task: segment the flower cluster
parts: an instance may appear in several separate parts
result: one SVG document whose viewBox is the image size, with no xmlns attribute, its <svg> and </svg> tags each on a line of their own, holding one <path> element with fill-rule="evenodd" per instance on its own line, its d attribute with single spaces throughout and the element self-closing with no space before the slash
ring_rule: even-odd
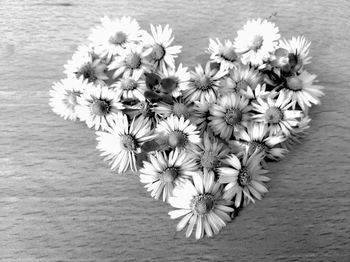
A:
<svg viewBox="0 0 350 262">
<path fill-rule="evenodd" d="M 182 217 L 177 226 L 178 232 L 186 228 L 186 238 L 194 231 L 196 239 L 217 234 L 244 207 L 262 197 L 267 191 L 267 162 L 280 160 L 305 135 L 310 123 L 309 108 L 320 103 L 320 98 L 323 94 L 321 86 L 315 84 L 316 75 L 307 72 L 304 67 L 312 61 L 309 55 L 310 42 L 301 36 L 288 40 L 280 38 L 279 30 L 274 23 L 260 19 L 248 21 L 232 40 L 209 39 L 208 60 L 204 65 L 198 65 L 191 69 L 175 62 L 182 47 L 174 44 L 174 35 L 170 26 L 150 25 L 150 32 L 143 30 L 135 19 L 128 17 L 112 20 L 104 16 L 100 25 L 93 29 L 87 45 L 80 46 L 65 66 L 66 78 L 52 86 L 50 104 L 53 111 L 65 119 L 84 121 L 88 127 L 96 130 L 97 148 L 117 173 L 135 172 L 151 196 L 168 203 L 175 209 L 169 212 L 170 218 L 175 219 Z"/>
</svg>

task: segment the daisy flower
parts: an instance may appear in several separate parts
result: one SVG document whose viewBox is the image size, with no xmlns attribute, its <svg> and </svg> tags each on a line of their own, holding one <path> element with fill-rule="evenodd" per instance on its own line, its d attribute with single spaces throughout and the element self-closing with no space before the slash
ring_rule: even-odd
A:
<svg viewBox="0 0 350 262">
<path fill-rule="evenodd" d="M 106 16 L 101 19 L 101 25 L 93 29 L 89 39 L 96 50 L 100 55 L 105 56 L 110 60 L 113 56 L 121 54 L 124 49 L 131 46 L 131 45 L 139 43 L 142 39 L 144 32 L 141 30 L 139 25 L 136 20 L 130 17 L 124 16 L 120 19 L 112 20 Z"/>
<path fill-rule="evenodd" d="M 204 172 L 204 174 L 197 173 L 193 174 L 193 182 L 189 181 L 175 188 L 173 192 L 174 197 L 169 198 L 170 205 L 178 209 L 168 212 L 171 219 L 175 219 L 184 216 L 177 225 L 176 230 L 181 231 L 188 225 L 186 232 L 187 239 L 191 235 L 195 225 L 196 225 L 196 239 L 201 239 L 204 235 L 211 237 L 216 234 L 225 226 L 227 222 L 231 221 L 229 214 L 235 210 L 231 207 L 228 207 L 233 203 L 222 192 L 222 188 L 219 183 L 215 183 L 213 173 Z"/>
<path fill-rule="evenodd" d="M 248 104 L 250 102 L 242 96 L 235 94 L 231 94 L 231 95 L 220 98 L 217 104 L 212 104 L 210 108 L 210 112 L 211 116 L 209 118 L 210 122 L 209 124 L 214 133 L 220 136 L 222 139 L 229 140 L 232 136 L 246 128 L 249 118 L 250 120 L 249 112 L 251 108 Z"/>
<path fill-rule="evenodd" d="M 302 66 L 311 63 L 311 56 L 309 56 L 309 48 L 311 44 L 311 42 L 306 40 L 304 36 L 299 36 L 297 37 L 292 37 L 292 39 L 288 40 L 284 39 L 280 40 L 279 44 L 279 48 L 286 50 L 288 54 L 287 57 L 288 64 L 292 64 L 295 72 L 298 72 L 304 67 Z"/>
<path fill-rule="evenodd" d="M 266 125 L 262 123 L 253 123 L 248 126 L 247 130 L 244 130 L 238 133 L 237 137 L 235 141 L 230 141 L 236 146 L 242 146 L 243 150 L 247 149 L 249 154 L 253 154 L 257 149 L 258 153 L 263 153 L 262 157 L 266 157 L 270 159 L 277 160 L 285 156 L 283 155 L 289 151 L 284 148 L 277 147 L 278 145 L 286 140 L 286 137 L 282 135 L 271 135 Z"/>
<path fill-rule="evenodd" d="M 243 206 L 246 206 L 250 201 L 255 202 L 254 198 L 259 200 L 262 198 L 262 194 L 267 193 L 268 191 L 263 182 L 269 181 L 271 179 L 262 175 L 269 171 L 262 169 L 260 162 L 262 158 L 262 153 L 255 153 L 249 156 L 246 152 L 240 161 L 237 156 L 233 154 L 229 155 L 223 162 L 228 166 L 218 168 L 219 176 L 219 183 L 227 184 L 225 188 L 225 194 L 228 199 L 235 198 L 235 206 L 240 207 L 243 199 Z"/>
<path fill-rule="evenodd" d="M 285 94 L 287 97 L 291 97 L 291 100 L 297 101 L 297 103 L 302 109 L 305 113 L 308 109 L 308 107 L 311 107 L 311 104 L 316 104 L 314 105 L 320 104 L 320 97 L 324 95 L 324 94 L 321 90 L 325 87 L 317 85 L 312 85 L 317 76 L 315 74 L 311 74 L 306 71 L 304 71 L 299 75 L 292 76 L 287 78 L 286 84 L 280 92 Z"/>
<path fill-rule="evenodd" d="M 167 154 L 164 152 L 155 152 L 155 155 L 149 155 L 150 161 L 143 161 L 143 168 L 140 169 L 140 182 L 146 184 L 147 192 L 151 192 L 151 196 L 155 198 L 155 199 L 159 199 L 161 195 L 164 202 L 166 202 L 172 195 L 174 187 L 180 183 L 182 183 L 186 180 L 191 178 L 193 174 L 198 172 L 198 168 L 196 164 L 189 156 L 186 152 L 176 149 Z"/>
<path fill-rule="evenodd" d="M 189 119 L 191 114 L 191 107 L 190 103 L 186 102 L 180 97 L 176 99 L 175 98 L 173 104 L 170 105 L 166 103 L 161 102 L 157 103 L 154 109 L 155 113 L 161 117 L 162 118 L 166 118 L 170 116 L 172 114 L 180 118 L 182 115 L 185 119 Z"/>
<path fill-rule="evenodd" d="M 146 56 L 149 54 L 149 50 L 143 50 L 142 44 L 137 46 L 132 46 L 122 51 L 119 56 L 114 57 L 114 59 L 108 67 L 109 70 L 116 70 L 113 74 L 113 78 L 116 78 L 123 74 L 123 76 L 129 76 L 135 73 L 135 77 L 140 77 L 144 72 L 148 72 L 151 68 L 151 64 L 146 60 Z"/>
<path fill-rule="evenodd" d="M 273 99 L 270 95 L 266 100 L 260 99 L 262 98 L 257 98 L 257 101 L 253 103 L 253 108 L 257 113 L 252 116 L 252 120 L 266 124 L 271 134 L 275 135 L 281 132 L 286 136 L 288 136 L 293 127 L 297 125 L 299 121 L 298 118 L 302 117 L 302 111 L 296 110 L 291 110 L 295 103 L 295 101 L 290 101 L 290 94 L 288 98 L 285 93 L 280 93 L 277 99 Z"/>
<path fill-rule="evenodd" d="M 220 87 L 220 79 L 228 72 L 216 69 L 211 69 L 211 64 L 209 61 L 205 66 L 204 70 L 200 64 L 195 67 L 195 72 L 191 72 L 191 77 L 188 89 L 184 91 L 184 96 L 186 100 L 191 101 L 205 101 L 209 103 L 215 102 L 218 96 L 218 92 Z"/>
<path fill-rule="evenodd" d="M 68 61 L 64 66 L 65 68 L 64 73 L 69 77 L 83 78 L 83 79 L 93 83 L 98 83 L 102 84 L 108 77 L 105 73 L 107 66 L 104 62 L 95 55 L 92 49 L 86 46 L 80 46 L 77 52 L 74 53 L 71 60 Z"/>
<path fill-rule="evenodd" d="M 134 117 L 130 124 L 126 115 L 118 113 L 115 119 L 111 122 L 109 127 L 107 127 L 105 132 L 101 131 L 96 132 L 98 144 L 96 148 L 102 151 L 101 156 L 105 156 L 105 160 L 109 161 L 112 170 L 118 170 L 118 173 L 126 172 L 130 168 L 133 172 L 137 172 L 136 159 L 136 155 L 141 152 L 141 147 L 145 142 L 153 140 L 155 136 L 153 134 L 151 123 L 148 119 L 141 117 L 135 119 Z"/>
<path fill-rule="evenodd" d="M 89 128 L 95 127 L 95 130 L 101 129 L 104 130 L 111 124 L 114 118 L 118 115 L 116 114 L 124 108 L 121 102 L 118 93 L 111 90 L 106 86 L 89 86 L 84 92 L 82 96 L 78 100 L 79 105 L 77 109 L 78 114 L 81 121 L 85 121 Z"/>
<path fill-rule="evenodd" d="M 242 62 L 246 64 L 250 63 L 255 66 L 263 65 L 263 62 L 269 58 L 271 53 L 274 51 L 280 37 L 279 30 L 274 24 L 266 20 L 256 19 L 258 20 L 249 20 L 243 27 L 243 29 L 238 31 L 238 35 L 234 42 L 235 51 L 242 55 Z"/>
<path fill-rule="evenodd" d="M 77 111 L 76 111 L 78 104 L 77 100 L 88 86 L 89 87 L 93 85 L 86 80 L 79 79 L 75 78 L 70 78 L 64 79 L 59 82 L 53 84 L 52 90 L 50 90 L 50 96 L 51 96 L 49 104 L 52 108 L 53 112 L 67 120 L 67 119 L 75 121 L 77 119 L 78 115 Z"/>
<path fill-rule="evenodd" d="M 121 78 L 115 83 L 110 86 L 119 92 L 121 93 L 121 99 L 138 99 L 139 101 L 143 101 L 145 100 L 144 93 L 145 92 L 147 88 L 146 87 L 145 81 L 141 79 L 140 75 L 137 75 L 135 72 L 131 75 L 127 75 Z"/>
<path fill-rule="evenodd" d="M 163 69 L 160 73 L 161 79 L 161 84 L 164 83 L 169 82 L 168 80 L 172 81 L 175 87 L 173 88 L 171 93 L 173 97 L 177 98 L 177 97 L 181 96 L 184 91 L 188 89 L 190 78 L 190 74 L 187 67 L 183 67 L 181 62 L 180 63 L 177 70 L 173 67 L 163 67 Z"/>
<path fill-rule="evenodd" d="M 179 117 L 172 115 L 166 119 L 158 123 L 158 125 L 156 129 L 157 133 L 161 134 L 166 136 L 168 145 L 173 148 L 183 148 L 187 149 L 192 147 L 195 144 L 199 144 L 201 140 L 199 135 L 199 131 L 196 130 L 196 126 L 190 123 L 190 120 L 187 119 L 186 121 L 184 117 Z"/>
<path fill-rule="evenodd" d="M 211 54 L 210 59 L 215 62 L 220 64 L 220 70 L 227 70 L 236 67 L 237 63 L 239 59 L 235 51 L 233 44 L 230 40 L 226 40 L 224 44 L 223 45 L 217 37 L 216 41 L 212 39 L 209 39 L 209 44 L 208 53 Z"/>
<path fill-rule="evenodd" d="M 194 159 L 198 164 L 201 167 L 209 172 L 211 171 L 215 171 L 220 164 L 223 158 L 224 158 L 229 154 L 230 150 L 225 144 L 219 142 L 217 138 L 210 139 L 209 133 L 204 133 L 203 139 L 201 143 L 196 146 L 191 152 L 191 154 Z"/>
<path fill-rule="evenodd" d="M 212 133 L 212 131 L 209 125 L 207 124 L 209 123 L 210 109 L 211 104 L 204 102 L 195 101 L 192 110 L 191 122 L 195 124 L 200 132 L 201 136 L 204 132 Z"/>
<path fill-rule="evenodd" d="M 151 24 L 151 31 L 152 35 L 146 35 L 146 40 L 145 41 L 147 45 L 150 45 L 149 52 L 150 53 L 149 58 L 152 64 L 155 64 L 159 68 L 167 67 L 174 68 L 175 64 L 174 58 L 176 58 L 181 51 L 182 46 L 170 46 L 174 40 L 174 36 L 172 34 L 172 30 L 167 23 L 163 30 L 161 25 L 156 26 L 156 27 Z"/>
<path fill-rule="evenodd" d="M 248 66 L 240 65 L 242 66 L 238 66 L 229 72 L 231 73 L 224 79 L 223 86 L 221 90 L 222 94 L 226 95 L 233 92 L 238 93 L 242 93 L 246 92 L 249 88 L 253 90 L 255 90 L 259 84 L 263 84 L 263 78 L 259 71 L 254 69 Z"/>
</svg>

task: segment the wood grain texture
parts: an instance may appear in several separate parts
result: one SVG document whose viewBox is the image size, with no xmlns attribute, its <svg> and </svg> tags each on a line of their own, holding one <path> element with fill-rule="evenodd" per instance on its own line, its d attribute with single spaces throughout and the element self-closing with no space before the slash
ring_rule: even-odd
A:
<svg viewBox="0 0 350 262">
<path fill-rule="evenodd" d="M 0 261 L 345 261 L 350 261 L 350 195 L 350 124 L 349 119 L 350 81 L 350 29 L 348 21 L 350 6 L 347 0 L 333 1 L 231 1 L 227 0 L 209 1 L 126 1 L 87 1 L 1 0 L 0 11 L 0 174 Z M 277 11 L 276 22 L 283 36 L 303 34 L 312 41 L 313 62 L 307 69 L 319 76 L 320 84 L 326 87 L 323 104 L 311 109 L 312 124 L 309 135 L 281 162 L 270 165 L 270 191 L 263 200 L 247 208 L 215 238 L 198 241 L 185 238 L 183 232 L 175 234 L 176 221 L 168 219 L 169 206 L 150 198 L 136 176 L 119 176 L 113 173 L 97 152 L 94 132 L 80 123 L 65 121 L 52 113 L 48 105 L 48 92 L 52 83 L 62 78 L 63 65 L 79 44 L 84 42 L 92 26 L 96 25 L 104 14 L 111 16 L 132 15 L 145 27 L 150 23 L 169 23 L 174 29 L 177 44 L 185 46 L 179 60 L 188 65 L 195 64 L 207 45 L 209 37 L 234 38 L 236 32 L 248 18 L 266 17 Z"/>
</svg>

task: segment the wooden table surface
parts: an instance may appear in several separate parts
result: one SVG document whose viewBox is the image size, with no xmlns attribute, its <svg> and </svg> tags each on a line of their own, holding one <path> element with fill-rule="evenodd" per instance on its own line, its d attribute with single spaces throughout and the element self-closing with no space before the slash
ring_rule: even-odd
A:
<svg viewBox="0 0 350 262">
<path fill-rule="evenodd" d="M 209 1 L 128 1 L 18 0 L 1 0 L 0 11 L 0 224 L 0 261 L 345 261 L 350 261 L 350 162 L 350 109 L 350 28 L 349 24 L 350 4 L 347 0 L 333 1 L 233 1 L 227 0 Z M 270 165 L 270 191 L 263 200 L 247 208 L 215 238 L 198 241 L 185 238 L 183 232 L 175 234 L 176 221 L 170 220 L 167 214 L 171 207 L 150 198 L 136 176 L 121 176 L 112 172 L 96 150 L 95 134 L 81 123 L 66 121 L 53 114 L 48 106 L 49 92 L 52 83 L 62 78 L 63 65 L 79 44 L 85 41 L 91 27 L 97 25 L 104 14 L 114 17 L 124 15 L 134 16 L 145 29 L 151 23 L 171 24 L 176 36 L 176 43 L 185 46 L 179 59 L 187 65 L 194 65 L 208 44 L 208 37 L 234 38 L 237 30 L 250 18 L 267 17 L 274 12 L 278 12 L 273 21 L 277 23 L 283 36 L 303 34 L 313 42 L 311 49 L 313 61 L 307 70 L 317 74 L 320 82 L 326 89 L 321 105 L 311 109 L 312 124 L 309 135 L 281 162 Z"/>
</svg>

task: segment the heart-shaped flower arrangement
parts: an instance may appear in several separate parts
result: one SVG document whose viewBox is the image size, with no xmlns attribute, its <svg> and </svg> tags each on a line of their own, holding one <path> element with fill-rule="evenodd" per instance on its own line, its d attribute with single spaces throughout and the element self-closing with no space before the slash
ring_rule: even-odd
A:
<svg viewBox="0 0 350 262">
<path fill-rule="evenodd" d="M 281 41 L 278 28 L 271 22 L 260 19 L 248 21 L 238 33 L 234 41 L 227 40 L 223 43 L 218 39 L 209 39 L 208 60 L 204 67 L 197 65 L 192 71 L 180 64 L 176 66 L 175 59 L 181 51 L 181 46 L 173 46 L 174 36 L 169 26 L 151 26 L 151 33 L 142 30 L 136 20 L 126 16 L 115 20 L 104 17 L 101 25 L 93 29 L 89 39 L 89 44 L 80 46 L 65 66 L 66 79 L 52 85 L 50 104 L 53 111 L 65 119 L 85 121 L 88 127 L 96 129 L 97 148 L 117 173 L 135 172 L 151 196 L 169 203 L 175 210 L 168 212 L 172 219 L 182 217 L 177 226 L 178 232 L 187 226 L 186 237 L 190 236 L 195 226 L 197 239 L 216 234 L 236 215 L 239 210 L 268 192 L 265 183 L 269 181 L 266 161 L 277 161 L 284 157 L 287 151 L 304 136 L 309 126 L 308 108 L 313 104 L 319 104 L 323 94 L 321 85 L 314 85 L 316 76 L 305 71 L 304 66 L 310 63 L 309 49 L 310 43 L 303 36 Z"/>
</svg>

